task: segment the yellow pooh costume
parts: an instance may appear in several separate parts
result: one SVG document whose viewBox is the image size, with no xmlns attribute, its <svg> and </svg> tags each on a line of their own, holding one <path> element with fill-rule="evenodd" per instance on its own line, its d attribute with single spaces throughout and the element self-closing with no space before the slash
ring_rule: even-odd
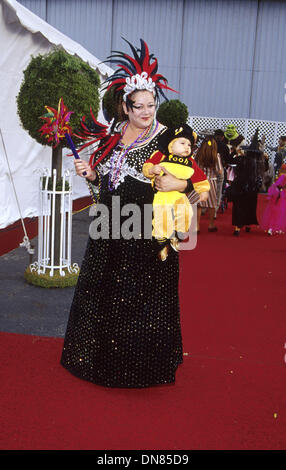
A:
<svg viewBox="0 0 286 470">
<path fill-rule="evenodd" d="M 210 187 L 205 175 L 191 156 L 191 146 L 195 141 L 196 135 L 189 126 L 186 124 L 176 129 L 168 129 L 159 136 L 158 143 L 159 150 L 155 151 L 147 161 L 143 164 L 143 174 L 152 180 L 153 188 L 155 181 L 155 175 L 149 172 L 154 165 L 158 165 L 176 177 L 180 179 L 188 180 L 186 193 L 190 193 L 193 189 L 199 193 L 209 190 Z M 160 242 L 164 242 L 169 239 L 176 237 L 176 233 L 182 234 L 188 232 L 190 227 L 193 213 L 191 205 L 186 194 L 176 191 L 162 192 L 164 191 L 155 191 L 153 203 L 153 230 L 152 235 Z M 183 151 L 179 154 L 171 153 L 175 143 L 179 138 L 182 143 L 187 139 L 189 143 L 189 152 Z M 180 148 L 176 145 L 176 149 Z"/>
</svg>

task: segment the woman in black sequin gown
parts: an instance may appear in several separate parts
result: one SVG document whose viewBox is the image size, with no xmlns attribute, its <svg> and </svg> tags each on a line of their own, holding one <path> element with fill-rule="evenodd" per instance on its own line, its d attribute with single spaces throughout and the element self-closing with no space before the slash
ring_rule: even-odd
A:
<svg viewBox="0 0 286 470">
<path fill-rule="evenodd" d="M 151 239 L 152 221 L 151 215 L 154 192 L 149 180 L 142 173 L 143 164 L 157 148 L 157 137 L 165 128 L 155 120 L 156 107 L 155 94 L 149 90 L 150 80 L 142 73 L 138 81 L 140 88 L 131 92 L 127 89 L 127 101 L 123 99 L 122 106 L 128 121 L 122 128 L 120 139 L 95 168 L 100 175 L 99 202 L 105 208 L 101 226 L 95 227 L 97 218 L 92 224 L 86 250 L 72 304 L 66 332 L 61 360 L 61 364 L 74 375 L 99 385 L 111 387 L 141 388 L 159 384 L 175 383 L 175 371 L 183 359 L 178 292 L 179 269 L 177 252 L 171 249 L 166 261 L 162 262 L 157 256 L 158 244 Z M 156 188 L 161 191 L 175 190 L 185 192 L 188 186 L 186 180 L 180 180 L 169 174 L 156 177 Z M 77 174 L 86 177 L 91 183 L 92 190 L 96 191 L 98 176 L 87 162 L 80 160 L 75 162 Z M 135 230 L 132 237 L 122 236 L 124 225 L 130 225 L 129 208 L 132 212 L 135 206 L 138 217 L 129 231 Z M 146 44 L 142 43 L 141 63 L 148 68 Z M 109 233 L 101 237 L 94 236 L 97 229 L 101 230 L 106 219 Z M 153 80 L 161 79 L 158 73 Z M 142 83 L 147 88 L 142 90 Z M 156 73 L 154 66 L 151 70 Z"/>
</svg>

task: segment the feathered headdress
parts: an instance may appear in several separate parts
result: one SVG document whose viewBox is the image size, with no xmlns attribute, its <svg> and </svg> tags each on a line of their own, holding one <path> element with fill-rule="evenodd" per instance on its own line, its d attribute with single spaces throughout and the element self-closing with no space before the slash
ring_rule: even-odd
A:
<svg viewBox="0 0 286 470">
<path fill-rule="evenodd" d="M 109 62 L 112 64 L 116 64 L 119 68 L 110 76 L 105 81 L 107 90 L 113 87 L 115 94 L 119 94 L 123 96 L 123 100 L 126 101 L 128 95 L 136 90 L 147 90 L 153 93 L 158 99 L 160 94 L 165 99 L 167 99 L 163 91 L 164 90 L 176 91 L 169 87 L 167 79 L 162 75 L 157 73 L 158 69 L 158 62 L 154 55 L 149 53 L 148 47 L 145 41 L 140 39 L 141 45 L 140 49 L 134 47 L 130 42 L 123 38 L 122 39 L 128 43 L 134 56 L 132 57 L 120 51 L 112 51 L 112 54 L 103 62 Z"/>
</svg>

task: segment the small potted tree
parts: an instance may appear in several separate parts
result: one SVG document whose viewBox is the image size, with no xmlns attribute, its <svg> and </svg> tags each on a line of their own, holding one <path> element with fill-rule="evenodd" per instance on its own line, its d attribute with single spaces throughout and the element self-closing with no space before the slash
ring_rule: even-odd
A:
<svg viewBox="0 0 286 470">
<path fill-rule="evenodd" d="M 56 108 L 61 98 L 68 109 L 72 111 L 69 124 L 75 133 L 80 131 L 80 122 L 83 115 L 89 115 L 91 107 L 95 116 L 97 116 L 100 102 L 99 95 L 100 78 L 97 72 L 79 57 L 68 53 L 61 48 L 56 48 L 44 55 L 39 55 L 31 58 L 30 62 L 24 72 L 24 77 L 20 87 L 19 93 L 16 98 L 18 114 L 22 125 L 32 138 L 42 145 L 51 147 L 51 176 L 56 170 L 57 180 L 57 189 L 63 188 L 62 173 L 62 153 L 64 147 L 69 147 L 65 138 L 61 139 L 57 146 L 54 146 L 54 142 L 50 142 L 38 131 L 43 123 L 40 118 L 46 113 L 45 106 Z M 69 275 L 65 276 L 59 276 L 57 270 L 51 277 L 51 272 L 44 276 L 33 276 L 28 268 L 25 278 L 29 281 L 45 287 L 71 285 L 76 279 L 71 280 Z M 55 265 L 60 265 L 60 233 L 62 228 L 60 221 L 61 202 L 60 197 L 56 197 L 55 203 L 54 228 L 54 243 L 53 256 Z M 81 141 L 73 136 L 75 146 Z"/>
</svg>

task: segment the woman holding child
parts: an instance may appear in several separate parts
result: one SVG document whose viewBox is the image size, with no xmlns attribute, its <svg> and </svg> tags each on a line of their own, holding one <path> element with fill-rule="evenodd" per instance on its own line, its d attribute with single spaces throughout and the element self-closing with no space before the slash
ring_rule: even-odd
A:
<svg viewBox="0 0 286 470">
<path fill-rule="evenodd" d="M 161 384 L 174 383 L 176 369 L 183 360 L 178 291 L 179 268 L 177 251 L 171 249 L 167 258 L 163 263 L 158 257 L 158 247 L 152 236 L 152 215 L 146 215 L 146 208 L 152 208 L 154 190 L 150 180 L 142 172 L 143 163 L 158 149 L 158 137 L 167 129 L 155 120 L 159 95 L 168 88 L 166 79 L 157 73 L 157 60 L 150 55 L 146 43 L 141 40 L 140 54 L 130 43 L 134 59 L 122 53 L 112 56 L 119 68 L 108 80 L 124 118 L 115 125 L 114 135 L 102 132 L 99 150 L 93 153 L 90 163 L 80 160 L 75 162 L 77 174 L 86 178 L 93 193 L 99 192 L 99 203 L 110 210 L 106 216 L 108 227 L 108 236 L 99 238 L 90 234 L 71 308 L 61 361 L 62 365 L 74 375 L 99 385 L 110 387 L 141 388 Z M 190 187 L 187 181 L 174 176 L 165 168 L 163 174 L 156 175 L 154 187 L 157 191 L 178 191 L 184 194 Z M 140 210 L 132 220 L 133 231 L 126 231 L 131 237 L 122 236 L 123 227 L 130 226 L 130 214 L 127 207 L 136 207 Z M 113 208 L 116 207 L 116 215 L 120 214 L 120 223 L 114 228 Z"/>
</svg>

